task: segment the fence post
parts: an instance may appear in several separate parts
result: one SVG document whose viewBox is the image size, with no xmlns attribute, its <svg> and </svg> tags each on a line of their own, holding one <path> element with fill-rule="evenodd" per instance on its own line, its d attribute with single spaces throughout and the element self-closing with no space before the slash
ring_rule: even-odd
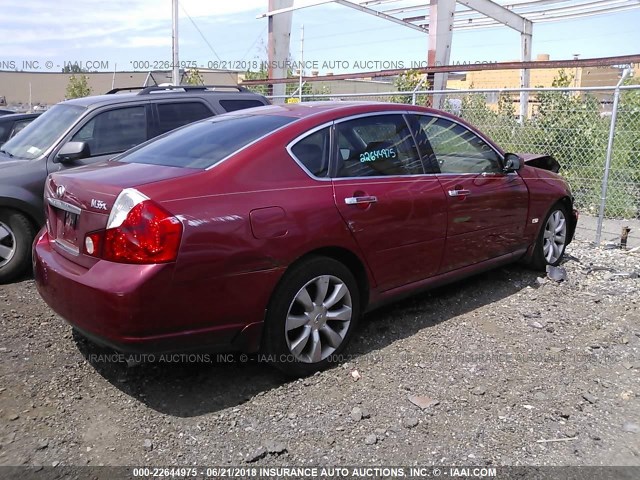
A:
<svg viewBox="0 0 640 480">
<path fill-rule="evenodd" d="M 416 93 L 421 87 L 424 82 L 427 78 L 426 74 L 425 76 L 421 78 L 415 87 L 412 92 L 412 105 L 416 105 L 417 98 L 417 94 Z"/>
<path fill-rule="evenodd" d="M 614 92 L 614 96 L 610 128 L 607 149 L 601 193 L 601 201 L 599 211 L 595 241 L 596 245 L 600 245 L 602 230 L 607 195 L 608 181 L 609 173 L 613 150 L 617 117 L 620 92 L 620 87 L 624 81 L 632 71 L 629 69 L 625 69 L 620 80 L 616 86 Z"/>
</svg>

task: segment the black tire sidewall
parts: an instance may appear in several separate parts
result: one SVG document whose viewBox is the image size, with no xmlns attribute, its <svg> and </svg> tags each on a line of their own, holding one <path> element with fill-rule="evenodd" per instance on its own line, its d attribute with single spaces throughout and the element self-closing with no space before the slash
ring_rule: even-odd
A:
<svg viewBox="0 0 640 480">
<path fill-rule="evenodd" d="M 35 237 L 35 229 L 27 217 L 19 212 L 10 210 L 0 210 L 0 221 L 12 231 L 15 241 L 15 246 L 16 250 L 11 260 L 5 265 L 0 267 L 0 284 L 9 282 L 26 272 L 31 263 L 31 249 L 32 243 Z"/>
<path fill-rule="evenodd" d="M 567 245 L 566 240 L 568 237 L 568 223 L 569 219 L 566 207 L 560 203 L 555 203 L 546 215 L 541 227 L 535 247 L 531 265 L 536 269 L 541 270 L 545 270 L 547 265 L 554 266 L 559 265 L 562 260 Z M 544 255 L 544 234 L 547 223 L 552 214 L 557 211 L 561 211 L 565 217 L 565 221 L 567 224 L 567 229 L 565 241 L 562 251 L 558 259 L 552 263 L 548 263 Z"/>
<path fill-rule="evenodd" d="M 271 363 L 286 374 L 294 376 L 305 376 L 326 368 L 340 359 L 339 355 L 348 344 L 355 329 L 360 312 L 360 300 L 358 286 L 354 276 L 345 265 L 331 258 L 315 256 L 303 260 L 290 268 L 279 283 L 274 292 L 267 311 L 265 322 L 265 333 L 263 339 L 263 350 Z M 293 360 L 286 339 L 286 318 L 292 301 L 301 288 L 312 279 L 322 275 L 332 275 L 343 281 L 349 290 L 352 302 L 352 318 L 347 332 L 342 343 L 332 355 L 320 362 L 311 364 Z"/>
</svg>

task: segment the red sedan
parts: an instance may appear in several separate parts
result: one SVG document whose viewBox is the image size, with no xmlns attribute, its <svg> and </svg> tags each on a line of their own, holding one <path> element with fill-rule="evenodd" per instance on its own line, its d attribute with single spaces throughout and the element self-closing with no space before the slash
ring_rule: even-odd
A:
<svg viewBox="0 0 640 480">
<path fill-rule="evenodd" d="M 550 157 L 525 158 L 506 153 L 476 129 L 454 116 L 432 109 L 399 104 L 326 102 L 256 108 L 219 116 L 174 131 L 131 150 L 109 162 L 49 176 L 46 187 L 47 224 L 34 243 L 35 276 L 40 293 L 51 307 L 86 337 L 123 351 L 184 351 L 196 348 L 262 351 L 281 369 L 297 375 L 307 374 L 339 360 L 361 313 L 403 296 L 522 259 L 538 268 L 558 264 L 575 230 L 577 219 L 569 186 L 557 173 L 557 163 Z"/>
</svg>

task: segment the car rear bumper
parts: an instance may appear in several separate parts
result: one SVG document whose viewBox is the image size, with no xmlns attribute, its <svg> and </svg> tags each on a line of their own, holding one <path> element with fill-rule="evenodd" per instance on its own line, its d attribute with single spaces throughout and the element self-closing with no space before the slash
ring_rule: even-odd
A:
<svg viewBox="0 0 640 480">
<path fill-rule="evenodd" d="M 121 264 L 102 261 L 87 269 L 71 262 L 52 249 L 47 232 L 43 230 L 35 241 L 33 256 L 35 281 L 40 295 L 53 310 L 83 334 L 95 342 L 126 352 L 175 352 L 207 349 L 213 351 L 234 349 L 251 351 L 258 348 L 265 303 L 258 308 L 247 301 L 242 309 L 231 309 L 234 298 L 229 298 L 224 287 L 218 290 L 223 298 L 215 298 L 216 286 L 209 283 L 209 298 L 197 298 L 202 292 L 190 284 L 175 285 L 172 281 L 174 264 L 139 265 Z M 248 275 L 234 281 L 223 279 L 226 284 L 237 286 L 238 282 L 252 282 Z M 211 307 L 217 304 L 218 310 Z"/>
</svg>

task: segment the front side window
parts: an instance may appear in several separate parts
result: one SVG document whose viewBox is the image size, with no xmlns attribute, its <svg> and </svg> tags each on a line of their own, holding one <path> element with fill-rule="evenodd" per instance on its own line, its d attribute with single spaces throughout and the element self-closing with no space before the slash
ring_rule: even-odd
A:
<svg viewBox="0 0 640 480">
<path fill-rule="evenodd" d="M 362 117 L 352 120 L 341 122 L 336 125 L 336 131 L 338 146 L 338 159 L 337 177 L 344 177 L 387 176 L 398 175 L 415 175 L 424 173 L 421 160 L 407 124 L 402 114 L 391 114 Z"/>
<path fill-rule="evenodd" d="M 296 158 L 306 169 L 310 173 L 316 177 L 326 177 L 328 173 L 330 153 L 330 127 L 326 127 L 304 138 L 296 143 L 290 150 Z"/>
<path fill-rule="evenodd" d="M 95 156 L 120 153 L 147 140 L 147 123 L 145 106 L 135 106 L 106 111 L 95 116 L 76 133 L 71 140 L 85 142 L 89 145 L 90 155 Z"/>
<path fill-rule="evenodd" d="M 159 120 L 159 133 L 161 134 L 199 120 L 210 117 L 214 114 L 207 106 L 199 102 L 182 102 L 180 103 L 162 103 L 157 105 Z"/>
<path fill-rule="evenodd" d="M 498 173 L 502 172 L 500 157 L 485 141 L 465 127 L 449 120 L 441 118 L 426 116 L 419 116 L 420 130 L 418 137 L 423 134 L 428 140 L 438 163 L 441 173 Z"/>
</svg>

